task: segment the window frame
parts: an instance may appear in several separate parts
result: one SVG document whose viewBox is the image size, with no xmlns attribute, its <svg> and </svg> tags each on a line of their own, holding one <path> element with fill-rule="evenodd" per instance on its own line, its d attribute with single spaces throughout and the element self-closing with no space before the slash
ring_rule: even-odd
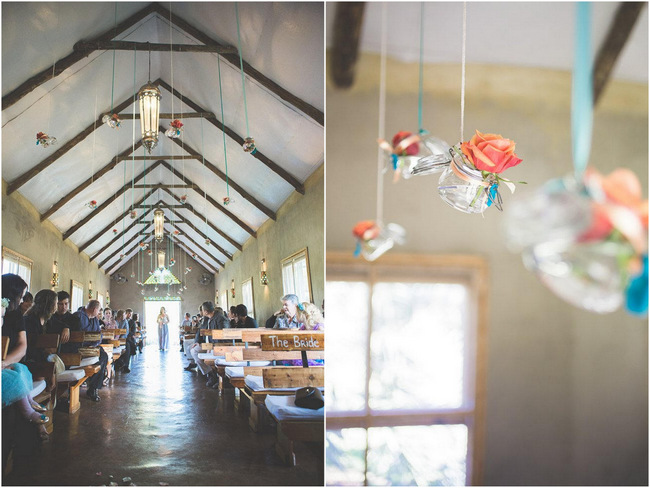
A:
<svg viewBox="0 0 650 488">
<path fill-rule="evenodd" d="M 8 271 L 4 270 L 4 260 L 9 256 L 14 259 L 18 261 L 18 266 L 22 265 L 29 268 L 29 279 L 25 281 L 27 281 L 28 291 L 31 291 L 31 280 L 33 272 L 33 267 L 34 261 L 27 257 L 4 246 L 2 248 L 2 257 L 3 265 L 2 274 L 6 274 Z"/>
<path fill-rule="evenodd" d="M 253 281 L 253 277 L 250 278 L 243 281 L 241 286 L 242 296 L 242 303 L 247 307 L 248 311 L 248 315 L 254 319 L 255 319 L 254 310 L 254 298 Z M 246 284 L 250 284 L 250 293 L 251 303 L 249 304 L 245 302 L 246 295 L 244 292 L 244 288 Z"/>
<path fill-rule="evenodd" d="M 350 281 L 365 282 L 370 286 L 369 321 L 367 344 L 370 344 L 372 332 L 372 289 L 375 283 L 419 281 L 418 276 L 429 276 L 435 271 L 435 281 L 430 278 L 426 280 L 437 283 L 451 282 L 455 283 L 464 282 L 470 296 L 470 301 L 476 305 L 470 313 L 469 320 L 476 328 L 472 345 L 475 356 L 473 387 L 474 407 L 465 405 L 458 409 L 421 410 L 392 410 L 372 411 L 369 406 L 369 384 L 371 372 L 371 359 L 368 347 L 366 361 L 366 401 L 362 411 L 335 412 L 327 410 L 326 430 L 335 431 L 348 428 L 396 427 L 401 426 L 447 424 L 465 424 L 468 430 L 468 445 L 466 473 L 466 485 L 483 485 L 485 430 L 486 375 L 488 299 L 487 295 L 488 277 L 488 267 L 485 258 L 473 255 L 442 255 L 392 254 L 384 255 L 372 262 L 360 260 L 347 253 L 329 251 L 326 256 L 327 264 L 326 281 Z"/>
<path fill-rule="evenodd" d="M 220 294 L 220 305 L 225 312 L 227 313 L 229 312 L 228 299 L 228 290 L 223 290 Z"/>
<path fill-rule="evenodd" d="M 84 306 L 85 302 L 84 298 L 84 287 L 82 283 L 78 282 L 71 278 L 70 289 L 70 309 L 71 313 L 75 313 L 79 307 L 75 308 L 74 299 L 74 292 L 75 286 L 81 290 L 81 303 L 80 307 Z"/>
<path fill-rule="evenodd" d="M 292 291 L 286 291 L 284 279 L 284 269 L 285 265 L 291 263 L 292 267 L 292 274 L 295 283 L 295 272 L 293 263 L 304 256 L 306 264 L 307 283 L 309 296 L 307 301 L 313 304 L 313 297 L 309 257 L 308 248 L 305 247 L 285 258 L 281 260 L 281 267 L 280 265 L 282 279 L 283 295 L 291 294 L 295 294 L 295 284 Z M 303 297 L 299 297 L 300 300 Z"/>
</svg>

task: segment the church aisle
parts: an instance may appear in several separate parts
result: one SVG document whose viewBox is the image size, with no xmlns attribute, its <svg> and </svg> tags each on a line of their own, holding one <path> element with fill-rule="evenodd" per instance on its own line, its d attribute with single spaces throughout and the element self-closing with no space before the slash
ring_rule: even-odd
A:
<svg viewBox="0 0 650 488">
<path fill-rule="evenodd" d="M 14 468 L 11 474 L 3 478 L 3 485 L 108 485 L 113 481 L 120 485 L 177 486 L 220 485 L 323 485 L 323 455 L 308 448 L 302 449 L 299 464 L 292 468 L 283 465 L 274 450 L 275 435 L 270 428 L 262 434 L 252 432 L 248 426 L 246 414 L 237 412 L 231 394 L 220 395 L 218 391 L 205 387 L 205 380 L 196 373 L 182 370 L 186 362 L 177 349 L 160 353 L 155 344 L 149 344 L 143 353 L 133 357 L 130 374 L 118 373 L 110 386 L 100 390 L 101 402 L 94 403 L 87 399 L 83 390 L 80 411 L 72 415 L 55 411 L 54 431 L 47 443 L 28 452 L 22 446 L 14 450 Z"/>
</svg>

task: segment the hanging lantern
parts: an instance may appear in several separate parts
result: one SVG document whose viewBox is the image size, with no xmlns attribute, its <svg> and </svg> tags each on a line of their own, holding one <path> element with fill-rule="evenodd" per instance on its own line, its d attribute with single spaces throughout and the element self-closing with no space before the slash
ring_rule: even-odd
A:
<svg viewBox="0 0 650 488">
<path fill-rule="evenodd" d="M 154 232 L 156 241 L 162 242 L 163 238 L 164 217 L 164 213 L 162 209 L 158 208 L 154 211 Z"/>
<path fill-rule="evenodd" d="M 140 103 L 140 115 L 141 131 L 143 144 L 150 154 L 158 142 L 159 120 L 159 113 L 161 93 L 158 87 L 151 83 L 147 83 L 139 90 L 138 95 Z"/>
<path fill-rule="evenodd" d="M 162 269 L 163 268 L 165 267 L 165 252 L 163 251 L 158 251 L 158 267 Z"/>
</svg>

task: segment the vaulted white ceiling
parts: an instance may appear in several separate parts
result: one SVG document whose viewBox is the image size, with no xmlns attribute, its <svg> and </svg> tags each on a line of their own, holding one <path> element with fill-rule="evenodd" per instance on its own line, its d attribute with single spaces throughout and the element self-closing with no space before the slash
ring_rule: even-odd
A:
<svg viewBox="0 0 650 488">
<path fill-rule="evenodd" d="M 182 232 L 178 239 L 217 270 L 271 217 L 294 191 L 303 191 L 302 184 L 324 161 L 323 92 L 323 5 L 319 3 L 239 3 L 243 60 L 302 103 L 296 103 L 247 73 L 245 77 L 250 135 L 255 138 L 258 155 L 245 154 L 238 140 L 226 135 L 220 129 L 244 139 L 247 134 L 240 67 L 220 58 L 223 117 L 221 112 L 218 58 L 215 53 L 151 52 L 151 76 L 148 51 L 115 51 L 115 74 L 113 78 L 113 50 L 95 51 L 32 90 L 8 107 L 4 101 L 24 82 L 71 53 L 76 42 L 96 38 L 116 25 L 116 3 L 2 3 L 2 60 L 3 103 L 2 122 L 2 176 L 12 190 L 22 193 L 42 215 L 73 190 L 78 193 L 47 218 L 68 238 L 111 274 L 130 257 L 128 242 L 149 225 L 135 224 L 121 239 L 116 237 L 141 218 L 146 209 L 160 202 L 177 208 L 164 210 L 168 219 L 189 221 L 173 225 Z M 113 39 L 126 41 L 174 44 L 204 44 L 172 19 L 170 23 L 169 12 L 220 44 L 237 48 L 237 28 L 234 3 L 163 3 Z M 132 97 L 147 80 L 161 80 L 161 113 L 197 112 L 197 106 L 217 118 L 183 118 L 183 138 L 172 140 L 159 133 L 159 144 L 150 155 L 141 147 L 131 154 L 132 147 L 141 139 L 139 122 L 124 118 L 118 130 L 94 123 L 121 103 L 120 115 L 140 112 Z M 145 3 L 117 2 L 117 25 L 149 6 Z M 89 126 L 91 130 L 81 141 L 52 161 L 47 160 Z M 39 130 L 57 138 L 59 144 L 45 148 L 35 144 Z M 44 169 L 18 186 L 19 177 L 44 164 Z M 156 184 L 177 186 L 170 189 L 158 189 L 141 202 Z M 133 206 L 139 216 L 135 221 L 123 216 Z M 227 195 L 226 172 L 231 203 L 225 207 L 222 202 Z M 93 199 L 100 208 L 93 210 L 86 205 Z M 187 204 L 181 205 L 178 199 L 187 194 Z M 171 120 L 160 119 L 164 130 Z M 180 187 L 190 182 L 195 188 Z M 117 154 L 124 158 L 114 164 Z"/>
</svg>

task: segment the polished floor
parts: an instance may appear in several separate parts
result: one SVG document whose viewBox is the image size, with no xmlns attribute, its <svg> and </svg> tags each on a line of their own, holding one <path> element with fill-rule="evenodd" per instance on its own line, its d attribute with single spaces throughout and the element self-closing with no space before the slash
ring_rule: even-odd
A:
<svg viewBox="0 0 650 488">
<path fill-rule="evenodd" d="M 297 449 L 297 467 L 284 466 L 274 450 L 275 435 L 270 425 L 263 434 L 252 432 L 248 426 L 246 414 L 237 410 L 230 393 L 222 394 L 205 386 L 205 380 L 195 372 L 185 372 L 182 367 L 188 363 L 175 346 L 170 351 L 160 352 L 156 345 L 151 345 L 132 359 L 131 373 L 117 375 L 112 384 L 100 391 L 101 401 L 96 404 L 87 399 L 83 390 L 80 411 L 72 415 L 55 411 L 54 430 L 48 443 L 22 442 L 14 451 L 14 467 L 12 473 L 2 479 L 2 485 L 91 485 L 186 486 L 209 485 L 229 486 L 274 485 L 323 485 L 323 446 L 304 445 Z"/>
</svg>

